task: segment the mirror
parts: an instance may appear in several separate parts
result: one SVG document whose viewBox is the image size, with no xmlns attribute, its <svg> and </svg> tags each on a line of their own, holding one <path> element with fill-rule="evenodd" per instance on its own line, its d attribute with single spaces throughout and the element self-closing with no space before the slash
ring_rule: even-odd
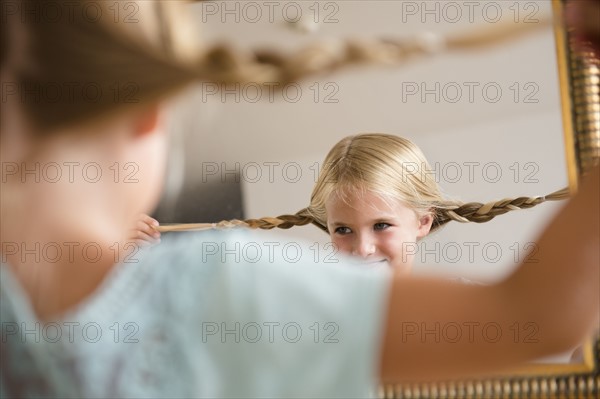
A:
<svg viewBox="0 0 600 399">
<path fill-rule="evenodd" d="M 179 201 L 178 192 L 210 183 L 208 202 L 221 184 L 236 184 L 231 198 L 218 199 L 222 211 L 218 216 L 180 215 L 178 220 L 157 216 L 161 222 L 216 222 L 215 218 L 259 217 L 293 213 L 307 206 L 322 161 L 330 148 L 343 137 L 362 132 L 382 132 L 404 136 L 415 142 L 427 156 L 447 197 L 467 202 L 485 202 L 506 198 L 545 195 L 567 186 L 576 191 L 578 170 L 598 158 L 598 90 L 598 66 L 590 66 L 570 49 L 568 36 L 561 27 L 551 22 L 563 12 L 561 1 L 499 1 L 459 2 L 371 1 L 363 0 L 315 2 L 204 2 L 192 7 L 206 43 L 231 42 L 238 48 L 273 48 L 290 53 L 318 40 L 333 46 L 332 38 L 354 37 L 358 39 L 413 37 L 436 44 L 435 38 L 478 34 L 503 26 L 528 28 L 511 39 L 466 51 L 442 51 L 428 58 L 418 58 L 394 67 L 371 66 L 348 68 L 334 74 L 312 77 L 278 90 L 252 83 L 225 88 L 213 83 L 200 83 L 181 99 L 181 112 L 188 114 L 185 125 L 175 126 L 177 144 L 162 213 Z M 415 273 L 467 278 L 485 284 L 509 274 L 535 245 L 532 240 L 562 204 L 546 203 L 532 209 L 511 212 L 484 224 L 451 224 L 420 242 Z M 584 344 L 581 359 L 571 363 L 571 352 L 503 375 L 487 379 L 424 384 L 384 385 L 380 394 L 387 397 L 499 397 L 506 395 L 536 397 L 552 392 L 598 392 L 598 342 Z M 277 232 L 282 243 L 303 239 L 325 250 L 329 237 L 312 225 Z M 188 196 L 193 205 L 197 197 Z"/>
</svg>

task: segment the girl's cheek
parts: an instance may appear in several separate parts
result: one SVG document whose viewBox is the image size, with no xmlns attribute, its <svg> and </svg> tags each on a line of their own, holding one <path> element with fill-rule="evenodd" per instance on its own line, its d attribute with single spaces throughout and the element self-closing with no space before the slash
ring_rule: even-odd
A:
<svg viewBox="0 0 600 399">
<path fill-rule="evenodd" d="M 379 245 L 386 248 L 390 248 L 401 247 L 402 240 L 403 241 L 404 241 L 402 236 L 397 234 L 395 234 L 392 232 L 388 232 L 386 231 L 379 235 L 378 239 Z"/>
<path fill-rule="evenodd" d="M 390 235 L 385 237 L 381 237 L 380 244 L 380 250 L 385 253 L 387 257 L 394 259 L 402 259 L 405 251 L 409 250 L 414 250 L 414 245 L 410 243 L 406 243 L 403 237 L 396 234 Z"/>
<path fill-rule="evenodd" d="M 342 253 L 349 254 L 352 252 L 351 249 L 351 243 L 349 239 L 337 237 L 333 237 L 332 239 L 332 243 L 333 243 L 337 251 Z"/>
</svg>

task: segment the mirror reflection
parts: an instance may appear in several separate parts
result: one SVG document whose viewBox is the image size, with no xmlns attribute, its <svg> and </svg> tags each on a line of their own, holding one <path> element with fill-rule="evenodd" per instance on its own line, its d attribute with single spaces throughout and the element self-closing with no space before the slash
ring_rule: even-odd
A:
<svg viewBox="0 0 600 399">
<path fill-rule="evenodd" d="M 207 42 L 230 41 L 241 49 L 250 46 L 294 51 L 316 40 L 335 45 L 333 38 L 354 37 L 358 40 L 383 37 L 397 37 L 439 44 L 432 56 L 412 59 L 399 67 L 384 69 L 377 67 L 352 68 L 337 74 L 309 79 L 280 90 L 249 83 L 227 87 L 214 83 L 199 83 L 180 104 L 187 123 L 173 127 L 177 134 L 170 172 L 170 188 L 156 216 L 163 222 L 217 222 L 222 219 L 247 218 L 292 214 L 308 206 L 327 152 L 344 137 L 369 132 L 390 134 L 411 140 L 422 150 L 431 166 L 429 173 L 447 201 L 487 203 L 507 198 L 545 196 L 568 185 L 555 42 L 550 1 L 517 2 L 445 3 L 351 1 L 318 3 L 288 2 L 270 14 L 261 3 L 231 6 L 219 1 L 195 5 L 195 17 Z M 510 212 L 484 224 L 452 222 L 420 241 L 415 251 L 415 273 L 431 273 L 488 282 L 506 275 L 534 246 L 532 239 L 561 204 L 546 203 L 533 209 Z M 442 42 L 492 31 L 514 30 L 525 25 L 526 29 L 515 37 L 461 51 L 443 51 Z M 283 240 L 304 239 L 324 246 L 331 238 L 312 225 L 278 232 Z M 214 189 L 202 190 L 204 184 L 218 184 Z"/>
</svg>

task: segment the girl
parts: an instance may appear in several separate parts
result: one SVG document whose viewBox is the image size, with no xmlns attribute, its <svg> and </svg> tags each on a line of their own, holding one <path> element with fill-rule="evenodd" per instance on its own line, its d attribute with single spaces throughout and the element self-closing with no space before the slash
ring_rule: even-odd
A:
<svg viewBox="0 0 600 399">
<path fill-rule="evenodd" d="M 506 280 L 489 287 L 471 287 L 437 280 L 394 278 L 386 271 L 371 271 L 309 261 L 291 265 L 280 255 L 251 262 L 236 256 L 238 249 L 259 246 L 250 234 L 241 231 L 189 234 L 136 254 L 120 252 L 120 245 L 139 214 L 152 211 L 160 192 L 166 142 L 162 127 L 163 99 L 176 88 L 196 78 L 243 82 L 254 71 L 242 59 L 231 59 L 224 50 L 207 52 L 196 69 L 181 57 L 184 21 L 173 12 L 178 2 L 130 2 L 138 11 L 136 24 L 115 23 L 112 3 L 84 2 L 86 10 L 99 7 L 106 19 L 91 18 L 70 2 L 52 2 L 52 7 L 65 6 L 57 18 L 31 18 L 38 3 L 21 1 L 4 8 L 0 61 L 2 86 L 16 89 L 1 106 L 0 149 L 3 162 L 1 209 L 0 321 L 2 326 L 0 384 L 0 397 L 366 397 L 377 379 L 388 381 L 440 378 L 456 374 L 489 372 L 574 346 L 599 323 L 599 168 L 582 183 L 580 194 L 556 218 L 539 240 L 538 263 L 523 265 Z M 502 334 L 492 343 L 479 334 L 457 341 L 431 339 L 431 335 L 407 334 L 407 327 L 452 323 L 474 327 L 492 320 L 505 331 L 516 323 L 535 323 L 541 336 L 537 342 L 514 342 L 512 334 Z M 138 165 L 137 184 L 114 179 L 114 168 L 130 162 Z M 136 88 L 137 102 L 115 101 L 113 89 L 131 82 Z M 93 84 L 111 95 L 90 101 L 86 93 L 77 91 L 72 83 Z M 56 174 L 35 174 L 36 166 L 45 171 L 65 166 L 63 179 Z M 32 95 L 32 90 L 57 90 L 52 97 Z"/>
<path fill-rule="evenodd" d="M 409 274 L 414 259 L 405 255 L 405 245 L 424 237 L 429 233 L 440 210 L 455 204 L 444 202 L 437 184 L 431 176 L 428 162 L 418 147 L 408 140 L 396 136 L 381 134 L 364 134 L 343 139 L 334 146 L 325 159 L 322 172 L 313 190 L 309 207 L 300 213 L 309 215 L 321 225 L 326 226 L 333 242 L 342 252 L 359 256 L 370 264 L 385 262 L 403 274 Z"/>
<path fill-rule="evenodd" d="M 255 220 L 221 222 L 215 226 L 245 226 L 258 228 L 287 227 L 306 224 L 307 220 L 329 233 L 332 241 L 341 252 L 362 258 L 364 263 L 372 265 L 388 264 L 401 274 L 410 274 L 414 259 L 414 251 L 406 251 L 407 247 L 451 220 L 463 222 L 486 222 L 498 215 L 512 210 L 532 207 L 545 201 L 566 198 L 567 192 L 562 190 L 544 197 L 520 198 L 495 202 L 488 204 L 473 203 L 465 204 L 444 199 L 427 160 L 418 146 L 407 139 L 389 134 L 368 133 L 347 137 L 335 144 L 326 157 L 318 179 L 313 189 L 309 206 L 293 215 Z M 171 231 L 194 230 L 214 226 L 210 224 L 171 225 L 158 227 L 158 221 L 143 214 L 130 238 L 138 243 L 156 243 L 160 238 L 160 231 Z"/>
</svg>

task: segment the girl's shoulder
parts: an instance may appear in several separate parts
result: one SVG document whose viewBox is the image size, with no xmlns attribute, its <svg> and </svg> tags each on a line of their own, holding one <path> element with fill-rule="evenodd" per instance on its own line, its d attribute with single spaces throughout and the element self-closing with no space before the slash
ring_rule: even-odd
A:
<svg viewBox="0 0 600 399">
<path fill-rule="evenodd" d="M 26 300 L 22 295 L 13 295 L 17 290 L 4 289 L 9 280 L 1 279 L 2 322 L 22 323 L 20 332 L 8 339 L 9 352 L 8 365 L 1 370 L 0 386 L 3 396 L 11 396 L 14 387 L 2 386 L 2 381 L 16 381 L 9 374 L 21 373 L 21 379 L 34 389 L 31 396 L 92 397 L 135 397 L 212 396 L 218 391 L 224 396 L 313 396 L 317 394 L 367 397 L 377 368 L 378 342 L 383 326 L 383 311 L 389 284 L 389 273 L 352 267 L 332 257 L 317 258 L 309 243 L 280 241 L 276 235 L 256 235 L 243 232 L 201 232 L 163 237 L 162 243 L 152 248 L 141 250 L 117 264 L 94 294 L 46 330 L 31 317 L 27 317 Z M 312 371 L 315 363 L 336 372 L 325 380 Z M 266 375 L 277 376 L 278 384 L 256 385 Z M 23 335 L 23 328 L 37 331 L 38 342 L 31 334 Z M 290 359 L 295 359 L 292 367 L 279 367 Z M 37 379 L 45 383 L 36 388 L 30 383 Z M 30 363 L 18 361 L 25 352 Z M 237 384 L 223 383 L 225 376 Z M 355 365 L 351 367 L 338 367 L 341 363 Z M 338 380 L 348 381 L 341 388 Z M 208 374 L 215 378 L 198 378 Z"/>
</svg>

